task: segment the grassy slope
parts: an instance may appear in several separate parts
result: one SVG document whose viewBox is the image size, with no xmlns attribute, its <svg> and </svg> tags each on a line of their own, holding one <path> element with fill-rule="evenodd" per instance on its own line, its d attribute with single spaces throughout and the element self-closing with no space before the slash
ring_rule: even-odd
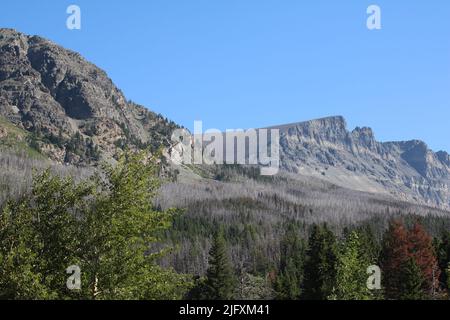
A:
<svg viewBox="0 0 450 320">
<path fill-rule="evenodd" d="M 28 143 L 28 139 L 30 135 L 27 131 L 17 127 L 6 119 L 0 116 L 0 128 L 6 129 L 7 133 L 6 137 L 0 138 L 0 152 L 7 151 L 25 155 L 33 159 L 39 159 L 44 160 L 47 158 L 38 151 L 30 147 Z"/>
</svg>

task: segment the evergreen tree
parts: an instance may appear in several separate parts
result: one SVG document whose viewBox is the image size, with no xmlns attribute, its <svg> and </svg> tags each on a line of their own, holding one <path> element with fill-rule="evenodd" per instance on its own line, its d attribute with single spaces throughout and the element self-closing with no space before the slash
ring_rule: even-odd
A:
<svg viewBox="0 0 450 320">
<path fill-rule="evenodd" d="M 383 241 L 381 260 L 381 268 L 383 273 L 382 280 L 386 298 L 391 299 L 397 299 L 400 295 L 402 288 L 401 277 L 402 279 L 402 266 L 409 260 L 408 243 L 408 233 L 402 222 L 398 220 L 395 220 L 390 223 L 389 227 L 384 236 Z"/>
<path fill-rule="evenodd" d="M 311 234 L 309 238 L 306 261 L 304 268 L 304 291 L 303 295 L 305 299 L 312 300 L 326 300 L 332 293 L 334 286 L 335 288 L 336 272 L 336 240 L 334 235 L 331 230 L 330 231 L 325 223 L 323 226 L 313 225 Z"/>
<path fill-rule="evenodd" d="M 409 270 L 408 272 L 417 267 L 420 271 L 422 288 L 422 296 L 434 296 L 438 290 L 439 282 L 440 272 L 435 254 L 432 238 L 427 234 L 422 225 L 416 222 L 409 232 L 400 221 L 393 221 L 385 235 L 383 246 L 382 265 L 384 285 L 387 298 L 394 299 L 399 299 L 408 295 L 417 296 L 416 293 L 405 292 L 409 287 L 404 285 L 402 282 L 405 276 L 403 270 Z M 414 262 L 415 266 L 414 268 L 409 260 Z"/>
<path fill-rule="evenodd" d="M 275 290 L 277 293 L 277 298 L 284 300 L 295 300 L 300 298 L 303 279 L 304 251 L 304 246 L 298 234 L 298 231 L 292 226 L 290 226 L 280 244 L 280 251 L 281 255 L 279 269 L 275 284 Z"/>
<path fill-rule="evenodd" d="M 425 298 L 423 289 L 424 283 L 424 278 L 421 270 L 413 258 L 409 258 L 401 267 L 400 287 L 399 294 L 397 298 L 401 300 L 421 300 Z"/>
<path fill-rule="evenodd" d="M 357 232 L 359 236 L 359 240 L 363 249 L 365 254 L 369 260 L 370 265 L 377 265 L 379 260 L 380 253 L 381 251 L 380 244 L 375 237 L 373 227 L 367 224 L 361 227 L 357 228 Z"/>
<path fill-rule="evenodd" d="M 360 235 L 355 230 L 347 236 L 347 238 L 340 248 L 337 260 L 336 286 L 331 297 L 332 299 L 345 300 L 367 300 L 372 298 L 372 295 L 366 284 L 367 280 L 366 269 L 371 265 L 370 261 L 370 257 L 363 246 Z"/>
<path fill-rule="evenodd" d="M 205 286 L 207 295 L 204 299 L 213 300 L 230 300 L 234 298 L 234 292 L 237 284 L 233 270 L 228 256 L 226 244 L 224 237 L 223 231 L 220 227 L 215 234 L 213 240 L 213 244 L 210 252 L 209 267 L 207 271 Z"/>
<path fill-rule="evenodd" d="M 408 234 L 409 255 L 414 259 L 414 261 L 421 271 L 423 279 L 423 289 L 426 294 L 433 296 L 437 291 L 439 287 L 439 283 L 440 271 L 433 244 L 432 238 L 425 230 L 421 224 L 415 223 Z"/>
<path fill-rule="evenodd" d="M 447 280 L 447 288 L 450 288 L 450 264 L 449 262 L 447 269 L 446 268 Z"/>
<path fill-rule="evenodd" d="M 440 283 L 443 288 L 449 289 L 448 282 L 448 276 L 447 271 L 450 261 L 450 232 L 445 232 L 441 238 L 435 246 L 437 253 L 438 262 L 440 270 Z"/>
</svg>

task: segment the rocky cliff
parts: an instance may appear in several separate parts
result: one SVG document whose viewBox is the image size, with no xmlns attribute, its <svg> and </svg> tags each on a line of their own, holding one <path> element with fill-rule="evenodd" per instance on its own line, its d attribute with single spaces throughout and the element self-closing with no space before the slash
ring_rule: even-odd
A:
<svg viewBox="0 0 450 320">
<path fill-rule="evenodd" d="M 150 147 L 155 149 L 168 142 L 167 138 L 176 125 L 142 107 L 126 100 L 124 96 L 103 71 L 85 60 L 78 54 L 56 45 L 49 41 L 37 36 L 28 36 L 10 29 L 0 29 L 0 115 L 19 127 L 30 132 L 33 145 L 56 162 L 75 164 L 85 164 L 112 157 L 123 148 L 139 148 Z"/>
<path fill-rule="evenodd" d="M 370 128 L 358 128 L 348 132 L 346 123 L 343 117 L 338 116 L 287 125 L 277 126 L 280 130 L 281 140 L 281 163 L 284 170 L 306 175 L 318 176 L 333 183 L 357 190 L 390 194 L 402 200 L 415 201 L 445 208 L 450 208 L 450 157 L 447 153 L 442 151 L 435 153 L 429 149 L 425 143 L 417 140 L 402 142 L 377 142 L 373 132 Z"/>
<path fill-rule="evenodd" d="M 169 146 L 171 133 L 177 125 L 128 100 L 104 72 L 78 55 L 38 36 L 29 36 L 10 29 L 0 29 L 0 147 L 20 144 L 27 153 L 37 151 L 57 163 L 84 165 L 94 164 L 101 160 L 114 158 L 122 149 L 142 149 L 147 147 L 153 150 L 162 146 Z M 412 201 L 446 209 L 450 209 L 450 155 L 442 151 L 433 153 L 423 141 L 389 142 L 378 142 L 372 130 L 365 127 L 349 131 L 344 118 L 339 116 L 274 127 L 280 129 L 281 165 L 283 170 L 303 176 L 313 176 L 350 189 L 394 196 L 398 200 Z"/>
</svg>

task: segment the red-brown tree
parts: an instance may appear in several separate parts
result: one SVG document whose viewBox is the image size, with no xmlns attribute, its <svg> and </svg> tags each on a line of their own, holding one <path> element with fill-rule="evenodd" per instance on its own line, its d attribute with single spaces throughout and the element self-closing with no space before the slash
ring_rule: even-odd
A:
<svg viewBox="0 0 450 320">
<path fill-rule="evenodd" d="M 433 247 L 432 238 L 425 230 L 423 226 L 417 222 L 416 222 L 412 229 L 408 233 L 408 249 L 409 255 L 413 258 L 417 265 L 421 269 L 424 280 L 424 291 L 432 295 L 438 290 L 440 273 L 437 258 Z"/>
<path fill-rule="evenodd" d="M 440 272 L 431 237 L 420 223 L 416 222 L 410 230 L 406 228 L 401 220 L 393 220 L 383 238 L 383 248 L 381 260 L 381 265 L 383 272 L 383 282 L 386 298 L 391 299 L 395 299 L 404 295 L 401 282 L 403 267 L 411 258 L 420 270 L 424 280 L 423 285 L 424 295 L 433 296 L 439 288 L 439 280 Z"/>
<path fill-rule="evenodd" d="M 386 298 L 390 299 L 394 299 L 398 297 L 402 288 L 401 283 L 401 278 L 402 266 L 407 262 L 409 254 L 408 253 L 408 233 L 402 221 L 398 220 L 395 220 L 390 223 L 389 227 L 384 236 L 381 263 L 383 274 L 382 280 Z"/>
</svg>

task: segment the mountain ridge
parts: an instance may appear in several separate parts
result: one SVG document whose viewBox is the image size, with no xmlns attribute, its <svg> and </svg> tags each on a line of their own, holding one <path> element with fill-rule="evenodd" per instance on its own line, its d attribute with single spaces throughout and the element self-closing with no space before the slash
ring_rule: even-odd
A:
<svg viewBox="0 0 450 320">
<path fill-rule="evenodd" d="M 343 185 L 338 179 L 343 179 L 346 184 L 351 184 L 351 180 L 367 180 L 360 186 L 354 186 L 356 190 L 382 192 L 384 188 L 390 193 L 400 197 L 404 200 L 418 201 L 425 204 L 448 208 L 450 204 L 449 190 L 450 182 L 450 157 L 446 151 L 432 152 L 424 141 L 417 140 L 380 142 L 376 140 L 373 130 L 367 127 L 356 127 L 353 131 L 348 131 L 345 119 L 340 115 L 286 125 L 271 127 L 280 129 L 281 162 L 283 169 L 289 172 L 318 175 L 336 184 Z M 327 179 L 327 171 L 332 172 L 329 179 Z"/>
<path fill-rule="evenodd" d="M 117 88 L 104 71 L 84 59 L 77 53 L 63 48 L 39 36 L 29 36 L 11 29 L 0 29 L 0 115 L 29 134 L 23 136 L 29 144 L 56 163 L 80 165 L 94 165 L 100 161 L 113 159 L 125 149 L 140 150 L 146 148 L 156 149 L 171 146 L 171 133 L 179 126 L 137 104 L 127 100 L 121 90 Z M 446 209 L 450 208 L 450 155 L 445 151 L 432 152 L 425 142 L 418 140 L 386 142 L 378 142 L 373 131 L 370 127 L 357 127 L 351 131 L 347 129 L 346 119 L 341 116 L 333 116 L 313 120 L 268 127 L 280 129 L 281 169 L 290 173 L 318 177 L 334 184 L 359 191 L 387 194 L 405 200 Z M 1 128 L 0 139 L 8 135 L 7 128 Z"/>
<path fill-rule="evenodd" d="M 83 58 L 77 53 L 63 48 L 39 36 L 29 36 L 11 29 L 0 29 L 0 114 L 19 127 L 33 133 L 33 144 L 54 161 L 61 163 L 84 165 L 114 158 L 120 149 L 141 149 L 148 146 L 154 150 L 169 143 L 167 137 L 177 125 L 141 106 L 127 100 L 121 90 L 117 88 L 105 72 Z"/>
</svg>

